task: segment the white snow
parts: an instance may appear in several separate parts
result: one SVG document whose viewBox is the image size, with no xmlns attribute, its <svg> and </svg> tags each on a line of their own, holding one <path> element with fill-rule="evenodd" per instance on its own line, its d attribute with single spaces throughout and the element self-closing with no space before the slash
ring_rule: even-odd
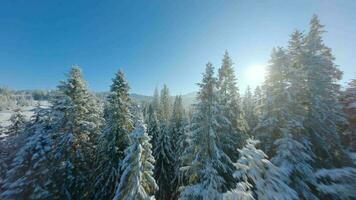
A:
<svg viewBox="0 0 356 200">
<path fill-rule="evenodd" d="M 10 118 L 16 109 L 8 109 L 10 110 L 6 110 L 0 111 L 0 127 L 1 129 L 1 127 L 5 128 L 10 125 Z M 36 106 L 28 106 L 24 107 L 17 108 L 20 109 L 22 114 L 24 115 L 26 120 L 28 120 L 33 116 L 34 112 L 34 110 Z M 49 107 L 50 103 L 47 101 L 36 101 L 34 105 L 38 105 L 36 104 L 40 103 L 40 106 L 44 108 Z M 2 131 L 0 128 L 0 137 L 1 138 L 5 137 L 5 135 Z"/>
</svg>

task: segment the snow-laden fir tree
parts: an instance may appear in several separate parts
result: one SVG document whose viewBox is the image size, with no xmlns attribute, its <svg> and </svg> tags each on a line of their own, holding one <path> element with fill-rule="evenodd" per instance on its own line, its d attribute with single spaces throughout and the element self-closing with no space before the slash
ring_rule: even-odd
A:
<svg viewBox="0 0 356 200">
<path fill-rule="evenodd" d="M 234 174 L 235 177 L 241 181 L 237 185 L 236 189 L 226 194 L 226 199 L 248 199 L 271 200 L 288 200 L 299 199 L 296 192 L 291 188 L 287 185 L 288 177 L 281 169 L 274 165 L 267 159 L 267 155 L 262 151 L 256 148 L 255 146 L 259 141 L 248 139 L 245 147 L 239 150 L 240 154 L 240 158 L 236 164 L 236 170 Z"/>
<path fill-rule="evenodd" d="M 311 192 L 311 187 L 315 182 L 311 165 L 313 162 L 313 152 L 311 151 L 307 133 L 303 126 L 305 112 L 304 107 L 298 100 L 299 99 L 300 89 L 298 84 L 300 77 L 298 73 L 297 62 L 288 60 L 288 55 L 284 49 L 279 48 L 273 50 L 268 71 L 268 75 L 264 86 L 266 90 L 267 98 L 263 106 L 264 114 L 261 118 L 259 123 L 254 132 L 255 135 L 263 142 L 262 147 L 270 156 L 274 156 L 272 160 L 274 164 L 280 167 L 290 178 L 288 184 L 299 194 L 300 198 L 309 199 L 316 199 L 316 196 Z M 302 41 L 298 38 L 302 36 L 298 31 L 293 34 L 290 43 L 289 51 L 293 54 L 297 54 L 296 50 L 298 45 L 297 41 Z"/>
<path fill-rule="evenodd" d="M 310 29 L 304 40 L 305 50 L 305 55 L 302 60 L 303 64 L 300 72 L 304 75 L 303 80 L 305 97 L 303 101 L 306 107 L 307 112 L 305 124 L 308 131 L 311 136 L 313 149 L 316 155 L 316 163 L 318 167 L 325 166 L 341 166 L 347 164 L 348 159 L 343 150 L 340 142 L 339 131 L 337 125 L 346 123 L 345 117 L 342 111 L 342 107 L 338 99 L 340 92 L 340 85 L 336 82 L 341 79 L 342 73 L 334 63 L 334 56 L 333 56 L 330 48 L 325 45 L 322 38 L 322 34 L 324 33 L 324 26 L 320 24 L 319 19 L 314 15 L 310 22 Z"/>
<path fill-rule="evenodd" d="M 155 177 L 157 184 L 159 188 L 155 196 L 159 200 L 171 199 L 173 194 L 174 187 L 173 182 L 175 175 L 174 167 L 175 159 L 173 149 L 173 143 L 172 136 L 170 128 L 170 123 L 171 107 L 169 91 L 168 87 L 165 84 L 161 91 L 160 96 L 159 122 L 160 131 L 156 142 L 153 143 L 156 145 L 153 154 L 156 161 L 154 172 Z"/>
<path fill-rule="evenodd" d="M 316 195 L 313 192 L 316 182 L 314 174 L 314 170 L 312 166 L 314 160 L 313 159 L 314 154 L 311 150 L 309 141 L 305 138 L 300 143 L 296 137 L 292 135 L 293 130 L 283 129 L 285 135 L 275 141 L 275 144 L 277 148 L 276 156 L 271 161 L 277 166 L 289 177 L 288 181 L 288 185 L 296 191 L 300 199 L 307 199 L 314 200 L 318 199 Z"/>
<path fill-rule="evenodd" d="M 265 112 L 263 116 L 261 116 L 260 120 L 253 133 L 261 142 L 262 140 L 261 146 L 262 150 L 270 156 L 274 155 L 275 149 L 273 143 L 274 141 L 282 136 L 282 132 L 284 127 L 289 120 L 295 120 L 293 119 L 289 119 L 289 102 L 291 97 L 287 90 L 288 82 L 287 76 L 288 70 L 288 62 L 287 55 L 284 49 L 280 48 L 276 48 L 278 49 L 273 49 L 272 53 L 267 77 L 264 86 L 266 90 L 266 101 L 264 102 L 263 109 Z"/>
<path fill-rule="evenodd" d="M 356 169 L 352 167 L 343 167 L 345 168 L 322 169 L 318 170 L 315 175 L 318 181 L 316 188 L 321 194 L 321 199 L 328 199 L 347 200 L 356 199 Z"/>
<path fill-rule="evenodd" d="M 160 96 L 157 86 L 154 91 L 153 98 L 152 102 L 151 103 L 152 107 L 156 113 L 158 113 L 160 108 Z"/>
<path fill-rule="evenodd" d="M 11 163 L 17 152 L 24 145 L 27 136 L 26 131 L 28 123 L 25 119 L 25 117 L 22 113 L 20 109 L 15 109 L 13 114 L 10 117 L 10 124 L 2 130 L 0 137 L 0 163 L 0 192 L 5 188 L 1 188 L 3 183 L 1 180 L 5 178 L 6 174 Z"/>
<path fill-rule="evenodd" d="M 152 147 L 153 151 L 156 147 L 158 142 L 158 138 L 160 134 L 160 128 L 159 123 L 157 118 L 157 114 L 156 109 L 155 111 L 153 104 L 149 105 L 147 117 L 147 131 L 149 135 L 151 138 L 151 142 L 153 149 Z"/>
<path fill-rule="evenodd" d="M 52 164 L 53 168 L 53 175 L 56 180 L 56 184 L 59 188 L 59 194 L 61 199 L 83 199 L 88 198 L 90 191 L 88 188 L 91 184 L 90 179 L 93 170 L 93 165 L 96 140 L 99 134 L 103 120 L 101 116 L 100 108 L 95 98 L 88 90 L 79 67 L 75 66 L 70 71 L 67 80 L 62 82 L 58 87 L 58 93 L 52 102 L 53 124 L 53 132 L 55 140 L 54 149 L 53 147 L 55 163 Z"/>
<path fill-rule="evenodd" d="M 160 133 L 157 139 L 156 146 L 154 150 L 154 157 L 156 160 L 154 171 L 154 176 L 156 180 L 157 184 L 159 188 L 155 195 L 156 199 L 160 200 L 171 199 L 173 194 L 174 187 L 173 183 L 175 175 L 174 167 L 175 161 L 174 153 L 172 150 L 172 142 L 171 138 L 170 131 L 168 124 L 163 124 L 160 129 Z"/>
<path fill-rule="evenodd" d="M 2 183 L 4 178 L 7 171 L 8 166 L 6 161 L 8 158 L 7 154 L 6 143 L 4 139 L 0 136 L 1 137 L 0 140 L 0 194 L 2 190 Z M 5 130 L 0 129 L 1 132 L 0 133 L 1 134 L 5 132 Z"/>
<path fill-rule="evenodd" d="M 121 167 L 122 174 L 120 178 L 119 183 L 116 188 L 115 193 L 113 200 L 145 200 L 154 199 L 153 195 L 158 188 L 154 178 L 153 179 L 154 158 L 152 155 L 152 146 L 150 143 L 150 137 L 146 131 L 146 127 L 141 118 L 135 121 L 135 127 L 132 133 L 130 134 L 131 142 L 130 146 L 127 147 L 125 151 L 125 156 L 122 162 Z"/>
<path fill-rule="evenodd" d="M 284 98 L 285 101 L 271 102 L 275 109 L 278 109 L 279 116 L 277 121 L 282 122 L 279 126 L 281 137 L 274 142 L 276 149 L 276 155 L 272 158 L 273 163 L 280 167 L 290 178 L 289 184 L 298 194 L 301 199 L 318 199 L 313 192 L 316 181 L 314 175 L 314 170 L 312 166 L 314 162 L 314 156 L 309 139 L 309 135 L 304 126 L 304 117 L 306 112 L 301 101 L 303 93 L 303 89 L 301 83 L 301 78 L 302 74 L 300 73 L 301 59 L 303 55 L 303 36 L 301 32 L 295 31 L 291 36 L 289 43 L 288 49 L 289 63 L 285 75 L 284 82 L 286 83 L 286 87 L 278 93 L 275 93 L 274 96 Z M 279 70 L 275 68 L 271 68 L 271 70 Z M 283 80 L 277 79 L 273 81 L 281 81 Z M 287 96 L 283 97 L 282 92 Z"/>
<path fill-rule="evenodd" d="M 249 132 L 252 132 L 255 127 L 256 126 L 258 121 L 258 117 L 255 112 L 255 108 L 254 101 L 250 86 L 247 86 L 247 88 L 242 99 L 242 111 L 243 109 L 245 119 L 247 123 Z"/>
<path fill-rule="evenodd" d="M 176 151 L 181 151 L 181 149 L 179 149 L 180 144 L 179 143 L 179 138 L 181 138 L 184 134 L 184 128 L 186 124 L 186 120 L 184 107 L 183 106 L 182 97 L 180 96 L 176 96 L 174 101 L 172 114 L 170 120 L 170 124 L 172 139 L 174 143 L 173 144 L 173 150 Z"/>
<path fill-rule="evenodd" d="M 227 51 L 226 51 L 223 58 L 222 62 L 222 66 L 218 69 L 218 83 L 217 81 L 218 89 L 218 101 L 220 105 L 222 114 L 228 121 L 222 123 L 218 134 L 220 148 L 229 156 L 232 161 L 236 161 L 238 157 L 238 152 L 237 154 L 236 148 L 241 148 L 243 145 L 247 137 L 246 129 L 247 124 L 244 118 L 242 110 L 240 106 L 241 102 L 239 94 L 239 90 L 236 84 L 235 72 L 233 68 L 233 63 Z"/>
<path fill-rule="evenodd" d="M 161 124 L 159 123 L 160 103 L 160 95 L 157 87 L 156 87 L 153 95 L 153 99 L 149 106 L 148 110 L 147 119 L 147 131 L 151 138 L 151 143 L 153 147 L 153 153 L 158 145 L 158 140 L 161 133 Z"/>
<path fill-rule="evenodd" d="M 185 126 L 187 125 L 187 121 L 185 115 L 185 111 L 183 107 L 182 97 L 180 96 L 176 96 L 173 106 L 173 110 L 172 115 L 170 121 L 170 127 L 172 142 L 172 151 L 174 155 L 174 168 L 175 170 L 174 175 L 174 179 L 173 179 L 171 184 L 173 185 L 173 199 L 177 199 L 179 195 L 179 190 L 180 184 L 179 182 L 180 172 L 179 170 L 181 166 L 181 157 L 183 153 L 185 146 Z"/>
<path fill-rule="evenodd" d="M 13 136 L 15 136 L 19 134 L 25 127 L 24 127 L 26 122 L 25 117 L 22 113 L 21 109 L 15 109 L 13 114 L 11 115 L 10 120 L 11 124 L 10 125 L 8 128 L 7 134 Z"/>
<path fill-rule="evenodd" d="M 168 87 L 165 84 L 161 90 L 160 96 L 159 109 L 159 121 L 161 122 L 165 122 L 169 120 L 171 113 L 172 106 L 171 103 L 169 91 Z M 154 103 L 156 103 L 155 101 Z"/>
<path fill-rule="evenodd" d="M 192 133 L 190 130 L 192 130 L 191 125 L 192 125 L 191 121 L 192 111 L 190 108 L 189 112 L 191 113 L 187 116 L 186 120 L 187 119 L 186 125 L 184 128 L 184 133 L 183 137 L 179 138 L 180 150 L 181 151 L 179 159 L 179 168 L 178 185 L 178 190 L 179 196 L 180 198 L 180 192 L 181 194 L 183 187 L 189 184 L 190 176 L 187 172 L 184 167 L 187 166 L 191 165 L 192 157 L 194 149 L 195 148 L 191 148 L 194 146 L 193 142 L 194 144 Z"/>
<path fill-rule="evenodd" d="M 349 129 L 344 132 L 342 136 L 344 145 L 347 146 L 350 151 L 356 152 L 356 79 L 352 79 L 348 84 L 348 86 L 346 89 L 343 93 L 341 101 L 343 105 L 343 109 L 347 115 L 348 117 L 349 125 Z"/>
<path fill-rule="evenodd" d="M 234 167 L 230 159 L 218 145 L 218 141 L 217 132 L 220 127 L 220 123 L 224 123 L 227 119 L 221 115 L 221 111 L 219 106 L 217 94 L 217 80 L 214 76 L 214 70 L 211 64 L 208 62 L 203 78 L 202 83 L 199 83 L 200 90 L 198 94 L 198 102 L 195 106 L 195 110 L 192 121 L 191 128 L 191 141 L 185 155 L 184 155 L 187 165 L 181 168 L 184 174 L 189 180 L 184 186 L 180 195 L 180 199 L 196 199 L 211 200 L 222 199 L 222 194 L 231 188 L 230 184 L 234 179 L 232 175 Z"/>
<path fill-rule="evenodd" d="M 106 108 L 107 112 L 106 125 L 102 134 L 100 137 L 99 141 L 97 157 L 97 167 L 95 171 L 95 177 L 94 184 L 95 190 L 94 199 L 112 199 L 115 191 L 115 184 L 120 174 L 120 164 L 124 156 L 124 150 L 129 146 L 130 142 L 129 134 L 133 128 L 132 119 L 132 115 L 130 110 L 131 102 L 129 95 L 129 86 L 124 76 L 124 73 L 120 70 L 116 75 L 111 86 L 110 93 L 107 98 L 108 103 Z"/>
<path fill-rule="evenodd" d="M 6 174 L 6 176 L 3 182 L 3 191 L 0 195 L 1 199 L 6 199 L 10 200 L 23 199 L 43 200 L 48 199 L 57 199 L 54 182 L 51 179 L 50 165 L 52 164 L 51 156 L 50 156 L 52 145 L 52 140 L 49 134 L 50 127 L 49 122 L 49 109 L 37 109 L 31 124 L 26 130 L 27 137 L 25 143 L 17 152 Z"/>
<path fill-rule="evenodd" d="M 258 122 L 258 116 L 261 116 L 263 112 L 262 106 L 263 98 L 264 100 L 263 92 L 260 86 L 257 86 L 254 91 L 253 97 L 253 101 L 254 109 L 255 118 L 256 122 L 255 120 L 256 126 Z"/>
</svg>

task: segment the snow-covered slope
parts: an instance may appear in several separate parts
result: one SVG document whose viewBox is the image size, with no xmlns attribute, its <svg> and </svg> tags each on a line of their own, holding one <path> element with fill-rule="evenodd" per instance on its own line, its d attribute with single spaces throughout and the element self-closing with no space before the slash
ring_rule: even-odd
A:
<svg viewBox="0 0 356 200">
<path fill-rule="evenodd" d="M 15 112 L 16 109 L 10 109 L 11 110 L 6 110 L 0 111 L 0 127 L 5 128 L 10 125 L 10 119 L 11 115 Z M 27 106 L 18 108 L 17 109 L 20 109 L 22 114 L 24 115 L 26 120 L 29 120 L 34 113 L 33 109 L 34 111 L 35 106 Z M 43 107 L 47 107 L 49 106 L 49 102 L 47 101 L 37 101 L 36 104 L 40 103 L 40 106 Z M 0 137 L 2 137 L 2 135 L 1 135 L 3 131 L 0 132 Z"/>
</svg>

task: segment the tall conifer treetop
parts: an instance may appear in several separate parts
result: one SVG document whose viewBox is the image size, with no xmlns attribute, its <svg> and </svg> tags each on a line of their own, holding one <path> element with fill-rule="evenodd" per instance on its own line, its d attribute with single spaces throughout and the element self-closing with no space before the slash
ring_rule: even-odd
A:
<svg viewBox="0 0 356 200">
<path fill-rule="evenodd" d="M 130 135 L 131 141 L 132 141 L 131 145 L 126 148 L 125 153 L 125 157 L 122 162 L 121 168 L 122 174 L 118 186 L 117 186 L 113 200 L 147 200 L 151 199 L 154 193 L 158 188 L 156 183 L 153 177 L 154 160 L 151 149 L 150 138 L 146 132 L 146 128 L 140 116 L 136 123 L 135 128 Z"/>
<path fill-rule="evenodd" d="M 102 134 L 99 140 L 97 155 L 97 166 L 95 180 L 95 192 L 94 197 L 97 199 L 108 199 L 113 197 L 117 181 L 121 174 L 120 165 L 124 157 L 124 151 L 130 144 L 130 133 L 133 128 L 132 115 L 130 110 L 131 108 L 131 101 L 129 95 L 129 86 L 124 76 L 124 73 L 120 70 L 112 80 L 111 90 L 108 96 L 108 103 L 106 107 L 107 113 L 106 125 Z"/>
</svg>

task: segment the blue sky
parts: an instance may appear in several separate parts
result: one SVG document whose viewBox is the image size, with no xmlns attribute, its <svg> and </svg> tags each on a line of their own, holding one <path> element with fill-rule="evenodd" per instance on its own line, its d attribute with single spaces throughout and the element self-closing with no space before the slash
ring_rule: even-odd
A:
<svg viewBox="0 0 356 200">
<path fill-rule="evenodd" d="M 256 85 L 256 81 L 252 73 L 245 73 L 253 66 L 266 65 L 273 47 L 286 45 L 291 32 L 296 29 L 307 30 L 309 21 L 313 13 L 318 14 L 322 23 L 326 25 L 327 32 L 324 36 L 325 43 L 331 47 L 336 58 L 336 62 L 344 73 L 343 84 L 348 80 L 356 77 L 356 1 L 313 1 L 307 0 L 291 1 L 219 1 L 188 0 L 176 1 L 151 0 L 139 1 L 120 1 L 114 0 L 102 1 L 76 0 L 72 1 L 2 0 L 0 4 L 0 84 L 15 89 L 32 89 L 36 88 L 47 89 L 55 88 L 59 81 L 65 79 L 64 75 L 73 63 L 81 66 L 91 89 L 97 91 L 107 91 L 114 73 L 120 68 L 124 70 L 133 92 L 151 95 L 155 87 L 166 83 L 173 94 L 182 94 L 198 90 L 195 83 L 200 81 L 205 65 L 209 60 L 216 68 L 220 66 L 223 53 L 228 50 L 234 61 L 241 91 L 248 85 Z"/>
</svg>

